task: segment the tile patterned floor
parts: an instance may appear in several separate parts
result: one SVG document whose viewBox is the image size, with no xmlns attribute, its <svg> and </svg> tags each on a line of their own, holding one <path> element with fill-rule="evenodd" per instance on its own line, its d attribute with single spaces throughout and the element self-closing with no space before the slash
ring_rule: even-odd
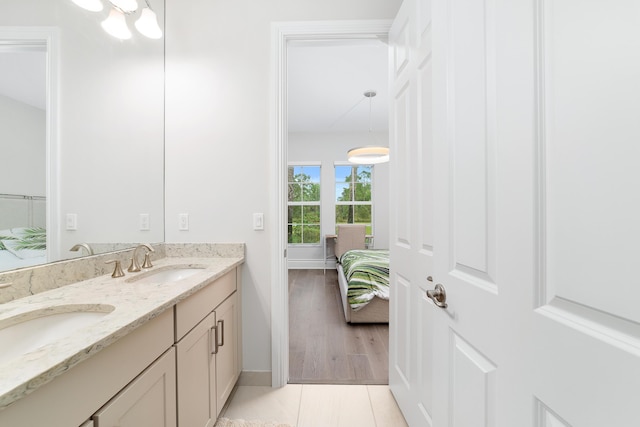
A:
<svg viewBox="0 0 640 427">
<path fill-rule="evenodd" d="M 406 427 L 407 425 L 388 387 L 380 385 L 332 385 L 290 384 L 282 388 L 277 389 L 261 386 L 238 386 L 221 416 L 233 419 L 276 421 L 289 424 L 295 427 Z"/>
</svg>

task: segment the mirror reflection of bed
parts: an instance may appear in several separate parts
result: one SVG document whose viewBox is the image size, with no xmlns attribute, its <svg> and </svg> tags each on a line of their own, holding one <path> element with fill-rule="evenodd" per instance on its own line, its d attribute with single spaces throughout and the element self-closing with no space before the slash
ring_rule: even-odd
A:
<svg viewBox="0 0 640 427">
<path fill-rule="evenodd" d="M 349 224 L 338 225 L 334 243 L 336 263 L 336 269 L 323 270 L 289 270 L 290 342 L 290 383 L 373 384 L 388 384 L 388 324 L 389 250 L 366 249 L 367 238 L 364 225 Z"/>
<path fill-rule="evenodd" d="M 46 262 L 46 232 L 45 228 L 46 208 L 46 199 L 42 196 L 7 194 L 0 194 L 0 237 L 0 271 L 42 264 Z"/>
</svg>

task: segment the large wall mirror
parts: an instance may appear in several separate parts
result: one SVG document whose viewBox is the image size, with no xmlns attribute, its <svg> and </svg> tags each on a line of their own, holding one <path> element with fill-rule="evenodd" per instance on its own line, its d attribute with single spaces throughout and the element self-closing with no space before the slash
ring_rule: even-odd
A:
<svg viewBox="0 0 640 427">
<path fill-rule="evenodd" d="M 110 14 L 107 8 L 100 12 L 90 12 L 78 7 L 70 0 L 1 0 L 0 8 L 0 156 L 3 160 L 0 170 L 0 271 L 86 255 L 89 249 L 99 252 L 131 246 L 141 242 L 162 242 L 164 238 L 163 198 L 164 184 L 164 41 L 149 39 L 134 33 L 130 40 L 118 40 L 104 32 L 100 24 Z M 149 0 L 161 24 L 164 20 L 164 1 Z M 128 16 L 130 27 L 137 16 Z M 78 244 L 85 244 L 75 251 L 70 250 Z"/>
</svg>

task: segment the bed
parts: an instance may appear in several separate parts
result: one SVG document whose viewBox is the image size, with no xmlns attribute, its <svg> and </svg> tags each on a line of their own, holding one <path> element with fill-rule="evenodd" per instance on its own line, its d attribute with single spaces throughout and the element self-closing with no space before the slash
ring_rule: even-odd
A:
<svg viewBox="0 0 640 427">
<path fill-rule="evenodd" d="M 365 249 L 365 226 L 351 225 L 338 226 L 338 232 L 335 245 L 339 286 L 345 319 L 348 323 L 388 323 L 389 319 L 389 250 Z"/>
<path fill-rule="evenodd" d="M 0 271 L 37 265 L 41 264 L 46 262 L 46 229 L 39 227 L 16 227 L 8 229 L 0 230 Z"/>
</svg>

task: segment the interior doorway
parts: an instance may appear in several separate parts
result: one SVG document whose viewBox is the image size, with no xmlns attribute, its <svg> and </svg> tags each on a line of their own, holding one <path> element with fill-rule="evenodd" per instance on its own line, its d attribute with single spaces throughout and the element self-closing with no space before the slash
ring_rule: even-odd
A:
<svg viewBox="0 0 640 427">
<path fill-rule="evenodd" d="M 272 147 L 274 171 L 271 177 L 275 195 L 272 206 L 273 233 L 272 312 L 272 386 L 277 387 L 285 385 L 289 379 L 289 287 L 287 257 L 288 245 L 287 214 L 287 180 L 289 129 L 288 124 L 288 75 L 287 71 L 288 61 L 288 48 L 290 43 L 303 41 L 321 43 L 334 43 L 338 40 L 386 39 L 391 21 L 375 21 L 327 22 L 274 24 L 272 36 L 273 68 L 273 85 L 274 101 L 272 119 Z"/>
</svg>

